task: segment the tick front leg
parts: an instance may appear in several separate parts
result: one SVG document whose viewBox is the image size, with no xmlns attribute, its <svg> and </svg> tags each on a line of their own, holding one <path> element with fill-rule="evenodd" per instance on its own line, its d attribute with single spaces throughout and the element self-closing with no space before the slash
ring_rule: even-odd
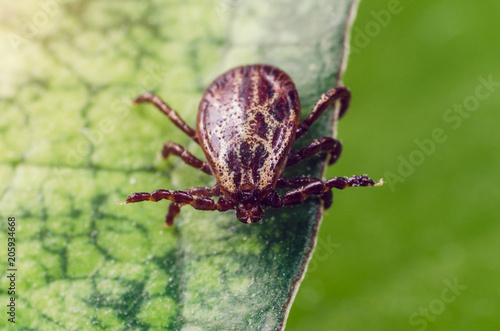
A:
<svg viewBox="0 0 500 331">
<path fill-rule="evenodd" d="M 221 192 L 219 186 L 217 184 L 212 188 L 207 187 L 195 188 L 183 191 L 157 190 L 148 194 L 144 192 L 131 194 L 126 200 L 125 203 L 132 203 L 144 201 L 151 201 L 156 202 L 165 199 L 171 201 L 166 218 L 166 225 L 171 226 L 175 217 L 180 213 L 180 208 L 184 205 L 190 205 L 194 208 L 199 210 L 218 211 L 226 211 L 235 207 L 232 202 L 222 197 L 216 202 L 208 197 L 215 196 L 220 196 Z"/>
<path fill-rule="evenodd" d="M 276 186 L 278 188 L 299 188 L 311 183 L 316 182 L 321 182 L 321 179 L 314 177 L 298 177 L 290 179 L 282 176 L 283 177 L 279 177 Z"/>
<path fill-rule="evenodd" d="M 162 150 L 162 155 L 165 160 L 171 154 L 175 155 L 179 157 L 187 164 L 195 168 L 199 169 L 207 174 L 212 175 L 211 169 L 210 168 L 208 162 L 204 162 L 200 160 L 193 155 L 183 147 L 175 143 L 167 142 L 164 146 Z"/>
<path fill-rule="evenodd" d="M 382 181 L 376 184 L 368 176 L 354 176 L 352 177 L 337 177 L 322 181 L 315 178 L 309 178 L 307 177 L 295 179 L 285 179 L 281 180 L 281 185 L 285 185 L 288 180 L 293 186 L 300 182 L 305 183 L 304 185 L 294 190 L 287 192 L 282 198 L 276 193 L 270 195 L 268 199 L 263 202 L 263 206 L 269 206 L 275 208 L 303 203 L 310 195 L 321 195 L 324 200 L 325 198 L 325 209 L 328 202 L 331 206 L 331 200 L 328 201 L 329 197 L 328 193 L 332 188 L 343 189 L 348 187 L 367 186 L 377 186 L 382 185 Z"/>
<path fill-rule="evenodd" d="M 197 138 L 196 131 L 193 129 L 182 120 L 176 111 L 175 111 L 168 105 L 159 97 L 151 93 L 143 93 L 137 97 L 134 101 L 137 104 L 148 102 L 153 104 L 155 106 L 163 113 L 179 128 L 189 136 L 197 143 L 199 143 Z"/>
<path fill-rule="evenodd" d="M 208 197 L 219 196 L 220 194 L 220 188 L 217 183 L 213 188 L 207 187 L 197 187 L 184 191 L 194 196 Z M 165 226 L 172 226 L 174 222 L 175 217 L 180 214 L 180 208 L 184 205 L 181 203 L 172 202 L 169 206 L 165 221 Z"/>
<path fill-rule="evenodd" d="M 373 180 L 366 176 L 354 176 L 352 177 L 337 177 L 329 179 L 325 181 L 315 181 L 294 190 L 288 192 L 282 197 L 283 205 L 286 206 L 293 205 L 301 203 L 312 195 L 323 195 L 333 188 L 340 189 L 344 189 L 349 187 L 368 186 L 376 186 L 381 185 L 381 183 L 375 184 Z"/>
<path fill-rule="evenodd" d="M 290 179 L 283 177 L 278 178 L 276 188 L 299 188 L 312 183 L 317 182 L 321 182 L 320 178 L 310 177 L 299 177 Z M 320 195 L 321 200 L 323 201 L 323 205 L 325 210 L 330 208 L 333 202 L 333 194 L 331 189 L 326 192 Z"/>
<path fill-rule="evenodd" d="M 329 137 L 324 137 L 319 140 L 315 139 L 306 147 L 296 152 L 292 151 L 289 153 L 286 165 L 287 167 L 292 165 L 298 162 L 322 151 L 326 152 L 330 155 L 330 159 L 328 163 L 330 165 L 336 162 L 340 155 L 342 150 L 342 146 L 340 142 L 333 138 Z"/>
<path fill-rule="evenodd" d="M 295 140 L 297 139 L 307 132 L 309 128 L 321 115 L 325 110 L 329 108 L 332 103 L 338 100 L 340 102 L 339 119 L 343 116 L 349 105 L 350 99 L 350 94 L 349 90 L 345 87 L 338 87 L 330 90 L 323 94 L 318 101 L 311 112 L 308 116 L 299 126 L 296 132 Z"/>
</svg>

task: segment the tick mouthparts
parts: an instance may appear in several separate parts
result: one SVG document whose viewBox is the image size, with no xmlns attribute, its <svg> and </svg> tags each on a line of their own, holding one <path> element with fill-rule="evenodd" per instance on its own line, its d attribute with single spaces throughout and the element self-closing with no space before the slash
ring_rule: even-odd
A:
<svg viewBox="0 0 500 331">
<path fill-rule="evenodd" d="M 374 186 L 381 186 L 385 183 L 384 182 L 382 177 L 378 182 L 379 183 L 374 184 Z"/>
<path fill-rule="evenodd" d="M 253 205 L 250 204 L 246 205 L 240 205 L 236 210 L 236 215 L 237 217 L 241 222 L 246 224 L 255 223 L 261 220 L 264 214 L 264 213 L 262 209 L 259 205 Z"/>
</svg>

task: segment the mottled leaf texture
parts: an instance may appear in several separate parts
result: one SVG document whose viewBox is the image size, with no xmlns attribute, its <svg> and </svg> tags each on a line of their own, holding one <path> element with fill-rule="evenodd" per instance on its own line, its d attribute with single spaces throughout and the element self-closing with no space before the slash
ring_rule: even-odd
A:
<svg viewBox="0 0 500 331">
<path fill-rule="evenodd" d="M 16 217 L 16 268 L 16 327 L 21 330 L 83 330 L 116 329 L 153 330 L 278 330 L 284 328 L 288 312 L 313 250 L 321 215 L 319 200 L 313 198 L 299 206 L 267 211 L 262 222 L 252 225 L 240 224 L 232 211 L 224 213 L 198 211 L 184 207 L 173 228 L 162 228 L 168 202 L 119 205 L 130 193 L 164 188 L 178 190 L 214 184 L 213 178 L 184 164 L 175 156 L 164 162 L 158 155 L 164 141 L 173 141 L 184 146 L 199 158 L 204 157 L 199 147 L 150 105 L 132 106 L 131 101 L 140 92 L 151 90 L 162 96 L 189 123 L 194 126 L 199 100 L 204 89 L 215 77 L 233 66 L 254 63 L 268 63 L 284 69 L 296 81 L 305 116 L 321 94 L 338 83 L 345 57 L 346 33 L 357 4 L 351 0 L 278 1 L 198 0 L 119 1 L 115 0 L 32 0 L 3 2 L 0 16 L 1 58 L 0 177 L 1 251 L 6 253 L 7 217 Z M 333 109 L 294 148 L 303 145 L 315 137 L 334 134 Z M 321 176 L 324 165 L 319 157 L 296 165 L 286 174 Z M 0 304 L 4 307 L 8 303 L 6 268 L 2 267 Z M 3 313 L 0 328 L 10 325 Z"/>
</svg>

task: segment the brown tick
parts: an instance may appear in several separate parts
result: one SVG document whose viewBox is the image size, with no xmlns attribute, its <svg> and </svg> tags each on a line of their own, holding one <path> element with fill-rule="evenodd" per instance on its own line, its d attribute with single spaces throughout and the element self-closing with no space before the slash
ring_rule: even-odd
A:
<svg viewBox="0 0 500 331">
<path fill-rule="evenodd" d="M 171 201 L 166 218 L 166 225 L 172 225 L 182 206 L 188 204 L 199 210 L 224 211 L 235 209 L 237 218 L 244 223 L 255 223 L 263 218 L 263 207 L 277 208 L 303 203 L 310 195 L 319 195 L 324 202 L 325 209 L 331 206 L 332 200 L 332 188 L 342 189 L 353 186 L 375 186 L 374 182 L 366 176 L 338 177 L 323 181 L 317 178 L 303 177 L 289 179 L 282 176 L 283 169 L 322 151 L 330 155 L 329 164 L 333 164 L 339 157 L 341 150 L 341 143 L 330 137 L 314 140 L 306 147 L 297 151 L 291 151 L 293 143 L 306 132 L 322 113 L 336 101 L 340 102 L 339 119 L 348 108 L 350 97 L 348 89 L 344 87 L 333 88 L 322 95 L 307 118 L 300 122 L 301 107 L 297 91 L 292 79 L 284 71 L 269 65 L 250 65 L 235 68 L 218 77 L 205 91 L 199 106 L 196 131 L 186 124 L 167 104 L 154 94 L 145 93 L 135 98 L 135 103 L 151 102 L 178 127 L 200 145 L 206 157 L 206 162 L 201 161 L 181 146 L 171 142 L 164 143 L 162 155 L 165 159 L 171 154 L 178 156 L 187 164 L 215 177 L 217 184 L 212 187 L 200 187 L 182 191 L 158 190 L 151 193 L 135 193 L 126 198 L 126 203 L 167 199 Z M 292 188 L 280 198 L 275 188 Z M 219 197 L 216 203 L 211 197 Z"/>
</svg>

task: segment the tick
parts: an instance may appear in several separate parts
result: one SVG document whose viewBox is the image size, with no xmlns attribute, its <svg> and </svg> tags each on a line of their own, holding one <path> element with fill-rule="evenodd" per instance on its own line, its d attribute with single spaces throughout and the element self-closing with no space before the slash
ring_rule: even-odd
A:
<svg viewBox="0 0 500 331">
<path fill-rule="evenodd" d="M 291 151 L 294 142 L 304 134 L 326 109 L 336 102 L 340 103 L 339 118 L 346 112 L 350 99 L 350 91 L 345 87 L 332 88 L 322 95 L 308 116 L 300 123 L 301 108 L 297 90 L 291 78 L 283 71 L 270 65 L 259 64 L 237 67 L 223 74 L 212 82 L 203 94 L 198 111 L 196 130 L 187 125 L 172 108 L 156 95 L 147 92 L 135 98 L 135 104 L 150 102 L 167 116 L 174 124 L 201 146 L 207 161 L 202 161 L 178 144 L 166 141 L 161 154 L 165 158 L 172 154 L 178 156 L 187 164 L 209 175 L 214 176 L 217 183 L 212 187 L 197 187 L 182 191 L 158 190 L 151 193 L 133 193 L 126 199 L 126 203 L 167 200 L 171 201 L 166 218 L 166 224 L 170 226 L 184 205 L 190 205 L 196 209 L 222 212 L 235 209 L 237 219 L 244 223 L 255 223 L 262 219 L 265 207 L 279 208 L 301 203 L 312 195 L 318 195 L 323 200 L 325 209 L 332 204 L 332 188 L 342 189 L 353 186 L 378 186 L 367 176 L 337 177 L 323 181 L 317 178 L 303 177 L 289 179 L 282 176 L 284 169 L 320 152 L 330 155 L 329 164 L 333 164 L 341 154 L 341 143 L 330 137 L 315 139 L 306 147 L 297 151 Z M 291 188 L 281 197 L 275 188 Z M 216 202 L 212 197 L 218 197 Z"/>
</svg>

